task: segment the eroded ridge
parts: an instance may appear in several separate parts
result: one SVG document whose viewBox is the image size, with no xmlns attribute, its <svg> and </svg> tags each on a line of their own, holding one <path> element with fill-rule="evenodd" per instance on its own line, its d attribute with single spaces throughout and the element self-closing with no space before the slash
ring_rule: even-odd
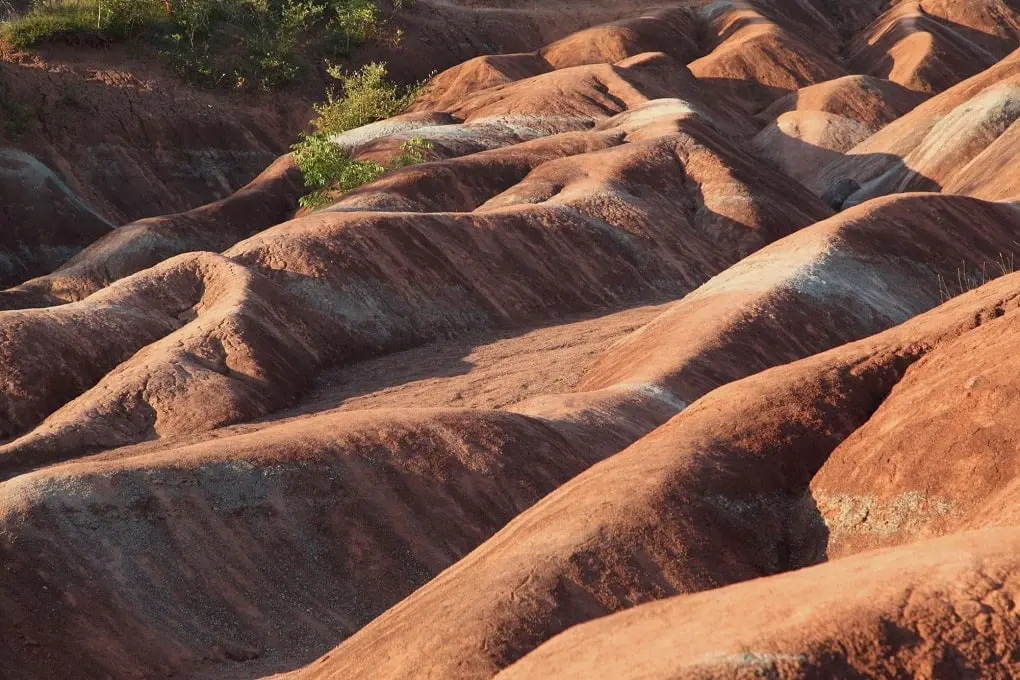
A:
<svg viewBox="0 0 1020 680">
<path fill-rule="evenodd" d="M 0 676 L 14 678 L 603 678 L 892 676 L 943 677 L 1020 675 L 1016 595 L 1016 341 L 1020 320 L 1020 192 L 1014 166 L 1020 9 L 1013 1 L 743 0 L 631 3 L 419 2 L 408 14 L 411 43 L 444 69 L 405 113 L 331 138 L 354 158 L 384 162 L 413 137 L 432 143 L 430 161 L 387 173 L 313 211 L 297 208 L 305 183 L 290 154 L 236 188 L 197 208 L 181 197 L 153 202 L 168 214 L 117 224 L 142 198 L 121 201 L 75 153 L 0 149 L 0 198 L 12 205 L 0 243 L 0 496 Z M 280 141 L 260 132 L 271 116 L 225 123 L 222 144 L 233 154 L 248 125 L 260 154 Z M 177 147 L 152 161 L 153 187 L 173 187 L 162 164 L 179 157 Z M 120 96 L 142 102 L 143 82 L 131 79 Z M 55 79 L 84 71 L 38 67 Z M 179 103 L 198 112 L 209 93 Z M 61 157 L 59 173 L 39 160 Z"/>
</svg>

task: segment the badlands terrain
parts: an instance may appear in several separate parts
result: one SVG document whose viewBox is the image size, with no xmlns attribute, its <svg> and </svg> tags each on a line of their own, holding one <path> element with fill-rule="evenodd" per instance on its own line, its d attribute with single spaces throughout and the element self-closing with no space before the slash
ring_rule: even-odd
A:
<svg viewBox="0 0 1020 680">
<path fill-rule="evenodd" d="M 343 134 L 333 141 L 358 158 L 386 158 L 412 137 L 432 142 L 430 162 L 393 171 L 314 212 L 297 208 L 305 183 L 288 150 L 312 115 L 308 93 L 283 91 L 255 102 L 186 87 L 122 48 L 65 47 L 3 56 L 4 92 L 40 102 L 39 124 L 0 153 L 0 678 L 277 678 L 304 679 L 1015 677 L 1020 675 L 1020 164 L 1020 0 L 685 0 L 681 2 L 567 2 L 563 0 L 420 0 L 403 17 L 410 46 L 388 56 L 405 81 L 440 71 L 405 114 Z M 64 111 L 60 92 L 73 85 L 83 110 Z"/>
</svg>

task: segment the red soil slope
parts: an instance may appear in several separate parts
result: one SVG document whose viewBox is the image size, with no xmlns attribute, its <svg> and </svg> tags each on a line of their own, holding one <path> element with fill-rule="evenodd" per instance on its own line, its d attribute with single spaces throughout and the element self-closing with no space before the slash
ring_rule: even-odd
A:
<svg viewBox="0 0 1020 680">
<path fill-rule="evenodd" d="M 661 678 L 770 677 L 829 677 L 835 675 L 875 677 L 1012 677 L 1019 667 L 1013 651 L 1018 631 L 1014 609 L 1017 587 L 1017 537 L 1015 527 L 959 534 L 900 549 L 865 554 L 810 569 L 638 607 L 633 610 L 572 629 L 495 677 L 502 679 L 542 677 L 572 678 L 619 677 Z"/>
<path fill-rule="evenodd" d="M 659 383 L 666 391 L 689 398 L 708 393 L 664 426 L 555 491 L 453 567 L 362 630 L 304 673 L 310 677 L 489 677 L 567 626 L 652 599 L 709 589 L 797 567 L 815 559 L 810 545 L 817 522 L 801 514 L 805 486 L 837 445 L 865 423 L 909 365 L 1003 309 L 1016 310 L 1017 278 L 1013 275 L 881 335 L 733 382 L 733 364 L 746 375 L 762 369 L 760 356 L 781 363 L 800 335 L 814 346 L 800 348 L 802 356 L 861 334 L 862 327 L 843 317 L 827 328 L 798 327 L 794 339 L 761 323 L 748 328 L 741 322 L 708 332 L 701 353 Z M 876 300 L 880 290 L 905 294 L 909 278 L 894 274 L 895 288 L 881 285 L 883 266 L 875 262 L 850 269 L 858 282 L 873 281 L 876 288 L 852 287 L 842 304 L 818 301 L 810 279 L 786 283 L 789 309 L 762 309 L 763 317 L 826 319 L 813 305 L 835 309 L 872 304 L 888 310 L 896 305 Z M 708 329 L 704 320 L 686 315 L 686 299 L 634 339 L 640 347 L 665 348 L 687 328 Z M 818 224 L 759 253 L 763 262 L 783 262 L 766 252 L 829 234 Z M 712 301 L 717 314 L 740 292 L 735 283 L 712 281 L 705 288 L 733 289 L 727 299 Z M 648 372 L 663 373 L 662 358 L 657 366 L 635 366 L 623 380 L 648 380 Z M 613 366 L 628 365 L 633 346 L 608 351 Z M 854 236 L 850 226 L 837 239 L 848 256 Z M 756 310 L 760 299 L 746 293 L 737 310 Z M 822 265 L 817 280 L 834 284 L 840 276 Z M 902 262 L 907 253 L 891 244 L 879 250 Z M 902 243 L 931 242 L 917 233 Z M 656 326 L 676 329 L 668 340 Z M 988 219 L 996 225 L 1004 213 Z M 865 311 L 856 323 L 868 323 Z M 862 243 L 878 245 L 873 236 Z"/>
<path fill-rule="evenodd" d="M 211 96 L 125 78 L 121 98 L 142 108 L 170 99 L 197 142 L 158 117 L 126 121 L 115 137 L 104 128 L 105 90 L 88 71 L 112 52 L 57 71 L 53 55 L 23 58 L 12 87 L 24 96 L 39 79 L 81 77 L 97 111 L 73 138 L 69 116 L 5 154 L 0 180 L 5 222 L 0 245 L 0 481 L 0 675 L 4 678 L 513 678 L 1009 676 L 1020 673 L 1016 598 L 1016 334 L 1020 329 L 1020 212 L 1015 174 L 1019 8 L 1011 0 L 647 2 L 419 2 L 407 14 L 407 50 L 394 73 L 447 67 L 406 114 L 339 135 L 334 143 L 361 158 L 384 160 L 412 136 L 433 141 L 435 160 L 389 173 L 316 211 L 296 210 L 304 182 L 288 155 L 226 174 L 222 159 L 281 154 L 308 116 L 300 93 L 274 104 L 237 99 L 204 114 Z M 196 148 L 217 149 L 209 174 L 171 172 Z"/>
<path fill-rule="evenodd" d="M 888 124 L 893 122 L 925 100 L 926 96 L 906 89 L 892 82 L 868 76 L 848 76 L 804 88 L 782 98 L 759 115 L 767 124 L 752 142 L 759 156 L 778 169 L 806 185 L 810 184 L 825 167 Z"/>
</svg>

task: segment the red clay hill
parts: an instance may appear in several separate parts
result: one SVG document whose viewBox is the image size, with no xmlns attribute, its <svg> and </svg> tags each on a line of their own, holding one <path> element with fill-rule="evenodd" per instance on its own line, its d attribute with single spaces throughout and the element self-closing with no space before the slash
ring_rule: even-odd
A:
<svg viewBox="0 0 1020 680">
<path fill-rule="evenodd" d="M 382 160 L 414 137 L 432 142 L 429 161 L 392 171 L 313 210 L 297 209 L 305 180 L 287 149 L 310 117 L 307 91 L 268 99 L 194 90 L 117 48 L 76 47 L 4 59 L 7 92 L 51 103 L 72 82 L 92 116 L 58 112 L 0 153 L 0 678 L 328 678 L 332 679 L 978 677 L 1020 676 L 1020 272 L 1020 3 L 1013 0 L 733 0 L 615 3 L 420 0 L 402 16 L 409 41 L 393 71 L 406 80 L 441 69 L 405 114 L 342 134 L 332 142 L 359 158 Z"/>
</svg>

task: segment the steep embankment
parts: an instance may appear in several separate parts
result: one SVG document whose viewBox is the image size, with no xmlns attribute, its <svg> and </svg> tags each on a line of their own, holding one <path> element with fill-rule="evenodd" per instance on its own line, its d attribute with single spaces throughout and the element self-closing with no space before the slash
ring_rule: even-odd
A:
<svg viewBox="0 0 1020 680">
<path fill-rule="evenodd" d="M 935 253 L 984 252 L 989 259 L 1016 228 L 1020 215 L 1013 208 L 948 196 L 936 202 L 914 195 L 887 200 L 886 206 L 860 210 L 793 235 L 717 277 L 639 333 L 607 352 L 580 380 L 575 393 L 546 397 L 514 407 L 519 415 L 445 409 L 433 412 L 379 410 L 374 415 L 342 412 L 314 414 L 314 409 L 298 408 L 289 420 L 200 435 L 193 443 L 170 441 L 16 478 L 0 488 L 20 511 L 9 518 L 19 527 L 16 536 L 47 536 L 49 522 L 85 502 L 82 523 L 62 524 L 60 544 L 66 547 L 51 559 L 92 564 L 81 577 L 97 583 L 111 582 L 106 550 L 121 554 L 118 570 L 130 566 L 128 593 L 144 593 L 161 585 L 146 575 L 149 547 L 183 541 L 173 523 L 160 517 L 198 516 L 203 531 L 247 536 L 245 546 L 223 552 L 220 541 L 186 540 L 190 547 L 180 566 L 213 562 L 247 586 L 225 608 L 207 612 L 198 603 L 221 600 L 219 580 L 188 588 L 188 599 L 169 592 L 157 598 L 165 607 L 181 614 L 180 624 L 160 623 L 148 605 L 149 595 L 125 602 L 113 598 L 109 638 L 126 644 L 117 632 L 126 617 L 166 642 L 125 648 L 132 668 L 152 669 L 175 663 L 175 668 L 203 668 L 225 656 L 260 659 L 258 668 L 279 668 L 295 655 L 321 651 L 336 635 L 351 633 L 479 543 L 525 507 L 612 451 L 619 450 L 680 410 L 685 400 L 718 399 L 737 423 L 743 415 L 763 410 L 760 401 L 734 411 L 734 397 L 748 388 L 737 387 L 712 398 L 712 388 L 885 327 L 939 303 L 940 272 L 946 276 L 956 264 L 929 258 Z M 466 622 L 502 599 L 503 587 L 494 583 L 458 595 L 442 594 L 442 601 L 459 602 L 459 609 L 421 605 L 430 612 L 406 634 L 423 645 L 428 667 L 443 676 L 467 657 L 461 646 L 474 644 Z M 493 516 L 490 500 L 450 510 L 459 528 L 479 527 L 453 545 L 449 519 L 439 519 L 437 505 L 476 485 L 448 471 L 450 456 L 499 485 L 524 484 L 535 490 Z M 282 627 L 268 629 L 255 622 L 236 629 L 246 607 L 273 610 L 272 621 L 286 615 L 275 599 L 284 596 L 302 602 L 330 580 L 329 572 L 356 560 L 344 582 L 363 595 L 314 609 Z M 283 524 L 271 519 L 286 508 L 285 517 L 292 517 L 297 501 L 288 498 L 302 488 L 300 506 L 308 504 L 348 527 L 367 511 L 380 534 L 369 543 L 339 537 L 334 527 L 301 532 L 302 549 L 296 554 L 287 537 L 304 520 Z M 638 453 L 612 457 L 613 465 L 640 460 L 640 472 L 603 472 L 606 484 L 617 486 L 629 509 L 620 516 L 634 522 L 637 492 L 624 482 L 633 478 L 644 488 L 653 481 L 654 458 Z M 572 564 L 581 545 L 590 559 L 610 559 L 592 544 L 588 530 L 576 534 L 552 524 L 544 512 L 535 520 L 535 532 L 553 531 L 564 545 L 565 565 Z M 352 639 L 351 655 L 361 665 L 328 667 L 340 675 L 384 673 L 388 666 L 361 648 L 389 618 L 372 624 Z M 285 586 L 252 555 L 273 553 L 287 560 L 306 553 L 320 556 L 303 568 L 311 572 Z M 544 466 L 508 469 L 528 458 L 510 448 L 526 441 L 556 442 L 554 477 L 536 478 Z M 371 466 L 411 466 L 418 481 L 394 484 L 351 472 L 328 472 L 349 467 L 371 451 Z M 196 480 L 186 512 L 177 506 L 176 494 L 161 489 L 187 483 L 157 481 L 153 471 L 170 464 L 175 479 Z M 405 650 L 403 674 L 418 674 L 425 662 L 403 636 L 391 640 Z M 499 575 L 508 565 L 532 570 L 532 558 L 501 556 L 492 562 Z M 38 518 L 39 488 L 62 488 Z M 141 504 L 161 508 L 146 520 L 122 508 Z M 776 380 L 758 377 L 763 399 L 775 399 Z M 973 305 L 953 314 L 952 323 L 974 323 Z M 107 537 L 102 547 L 93 545 L 79 532 L 97 530 Z M 304 469 L 322 481 L 313 486 L 290 479 Z M 604 508 L 608 498 L 605 487 L 592 488 L 592 502 Z M 394 440 L 415 453 L 406 463 L 395 457 Z M 795 331 L 789 325 L 795 318 L 813 319 L 811 331 Z M 801 408 L 803 396 L 777 399 L 784 409 Z M 88 651 L 89 658 L 101 665 L 122 657 Z M 258 494 L 245 491 L 229 502 L 209 495 L 258 488 Z M 672 435 L 656 434 L 633 445 L 675 441 Z M 530 614 L 526 608 L 512 615 L 533 623 L 546 615 Z M 956 222 L 930 223 L 931 214 L 957 215 Z M 682 563 L 670 568 L 686 584 L 691 576 Z M 704 425 L 721 436 L 731 430 L 713 420 Z M 457 636 L 442 635 L 447 610 Z M 516 538 L 505 545 L 531 552 L 531 544 Z M 556 503 L 551 516 L 592 517 L 589 512 L 563 514 Z M 771 574 L 786 563 L 752 563 Z M 419 595 L 413 595 L 400 610 L 417 611 Z M 169 654 L 177 645 L 193 651 L 177 660 Z M 564 486 L 570 507 L 587 507 Z M 687 590 L 652 590 L 638 600 Z M 710 489 L 703 477 L 690 481 L 691 489 Z M 626 552 L 646 543 L 609 543 Z M 74 501 L 66 490 L 103 500 Z M 416 518 L 414 528 L 404 527 L 404 509 Z M 731 580 L 749 578 L 756 571 L 736 570 Z M 374 642 L 369 646 L 386 656 L 389 643 Z M 187 621 L 204 620 L 205 638 Z M 392 492 L 385 511 L 371 510 Z M 372 565 L 417 565 L 378 571 Z M 90 614 L 82 613 L 81 625 L 96 625 Z M 690 541 L 694 527 L 672 540 Z M 142 546 L 134 542 L 137 530 L 148 537 Z M 565 620 L 583 620 L 592 614 L 573 613 Z M 778 423 L 789 417 L 785 409 L 773 415 Z M 51 583 L 48 588 L 62 592 L 72 586 Z M 347 659 L 346 645 L 330 657 Z M 671 460 L 674 443 L 661 445 Z M 650 499 L 649 512 L 665 511 Z M 717 414 L 709 405 L 692 411 Z M 550 569 L 557 563 L 551 557 L 541 558 Z M 468 581 L 487 584 L 481 573 Z M 728 572 L 713 568 L 713 580 Z M 444 551 L 427 547 L 441 540 Z M 410 508 L 434 508 L 424 515 Z"/>
<path fill-rule="evenodd" d="M 1010 605 L 1015 587 L 1014 333 L 1020 316 L 1020 278 L 1012 273 L 1020 228 L 1009 161 L 1015 130 L 1016 13 L 1011 2 L 754 1 L 645 3 L 416 3 L 403 44 L 406 69 L 449 66 L 406 114 L 342 134 L 334 142 L 362 159 L 385 160 L 412 136 L 433 142 L 434 160 L 387 174 L 316 211 L 296 210 L 303 182 L 286 155 L 241 188 L 220 168 L 235 147 L 270 149 L 301 105 L 220 102 L 203 129 L 207 94 L 125 79 L 119 97 L 135 109 L 114 135 L 94 116 L 72 140 L 69 122 L 48 130 L 64 183 L 21 154 L 4 193 L 26 201 L 0 246 L 12 265 L 0 306 L 0 674 L 4 677 L 295 677 L 367 678 L 654 677 L 1012 674 L 1020 635 Z M 172 181 L 193 139 L 148 113 L 157 104 L 179 115 L 200 145 L 219 145 L 211 173 Z M 159 199 L 164 189 L 176 204 L 116 230 L 89 209 Z M 23 62 L 20 79 L 82 77 L 91 98 L 114 82 L 84 61 L 62 70 Z M 112 146 L 104 166 L 117 181 L 144 167 L 143 198 L 104 190 L 89 154 L 105 138 Z M 197 208 L 183 200 L 213 186 L 216 199 Z"/>
</svg>

